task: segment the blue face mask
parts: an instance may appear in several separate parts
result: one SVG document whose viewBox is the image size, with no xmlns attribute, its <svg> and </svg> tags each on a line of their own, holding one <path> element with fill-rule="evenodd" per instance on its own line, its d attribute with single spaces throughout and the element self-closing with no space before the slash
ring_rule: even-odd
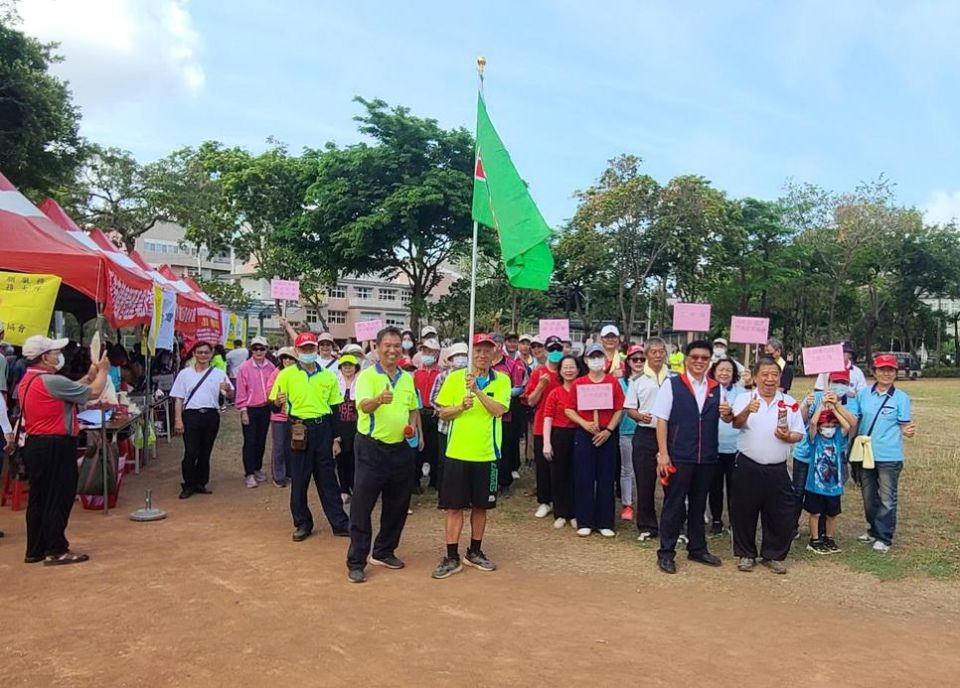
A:
<svg viewBox="0 0 960 688">
<path fill-rule="evenodd" d="M 301 363 L 308 364 L 312 364 L 316 362 L 319 355 L 315 352 L 313 353 L 299 353 L 298 358 Z"/>
<path fill-rule="evenodd" d="M 431 355 L 425 355 L 421 357 L 422 363 L 426 366 L 432 366 L 436 361 L 436 357 Z"/>
<path fill-rule="evenodd" d="M 547 353 L 547 358 L 548 362 L 553 363 L 558 363 L 562 360 L 563 356 L 563 351 L 552 351 Z"/>
<path fill-rule="evenodd" d="M 843 397 L 847 396 L 849 389 L 848 385 L 840 383 L 834 383 L 830 385 L 830 391 L 842 399 Z"/>
</svg>

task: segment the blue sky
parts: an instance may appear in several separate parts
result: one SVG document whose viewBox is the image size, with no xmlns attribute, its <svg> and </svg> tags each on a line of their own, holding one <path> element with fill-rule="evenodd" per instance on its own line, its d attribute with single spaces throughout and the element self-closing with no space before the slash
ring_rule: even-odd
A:
<svg viewBox="0 0 960 688">
<path fill-rule="evenodd" d="M 778 197 L 788 177 L 842 191 L 882 173 L 897 183 L 900 202 L 926 208 L 930 220 L 943 221 L 960 214 L 960 2 L 604 2 L 426 2 L 195 0 L 20 0 L 25 31 L 59 42 L 66 61 L 57 68 L 70 79 L 84 114 L 83 132 L 93 140 L 131 150 L 144 162 L 209 138 L 258 150 L 271 135 L 296 148 L 357 141 L 352 96 L 378 97 L 449 126 L 474 127 L 476 56 L 488 58 L 486 94 L 490 114 L 550 224 L 558 225 L 575 212 L 574 191 L 590 186 L 610 158 L 624 152 L 642 156 L 648 171 L 662 182 L 677 174 L 700 173 L 733 196 Z"/>
</svg>

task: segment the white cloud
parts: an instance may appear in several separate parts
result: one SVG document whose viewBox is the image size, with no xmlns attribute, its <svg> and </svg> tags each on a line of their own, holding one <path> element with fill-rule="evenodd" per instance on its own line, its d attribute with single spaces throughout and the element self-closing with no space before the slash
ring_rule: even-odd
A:
<svg viewBox="0 0 960 688">
<path fill-rule="evenodd" d="M 86 110 L 183 95 L 197 95 L 203 88 L 206 76 L 199 58 L 201 43 L 188 10 L 188 0 L 23 0 L 18 6 L 24 31 L 41 39 L 61 43 L 58 52 L 65 60 L 53 68 L 57 73 L 70 81 L 77 102 Z"/>
<path fill-rule="evenodd" d="M 941 190 L 935 190 L 931 194 L 928 200 L 924 205 L 923 208 L 927 222 L 941 224 L 949 223 L 954 220 L 960 220 L 960 191 L 948 192 Z"/>
</svg>

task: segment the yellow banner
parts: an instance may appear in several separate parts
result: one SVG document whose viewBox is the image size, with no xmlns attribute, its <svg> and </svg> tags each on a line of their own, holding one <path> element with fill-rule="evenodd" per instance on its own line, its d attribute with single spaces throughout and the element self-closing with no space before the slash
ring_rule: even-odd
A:
<svg viewBox="0 0 960 688">
<path fill-rule="evenodd" d="M 160 286 L 155 284 L 154 287 L 154 310 L 150 328 L 147 337 L 147 350 L 151 356 L 156 355 L 156 345 L 162 323 L 163 313 L 163 290 Z"/>
<path fill-rule="evenodd" d="M 56 275 L 0 272 L 0 318 L 5 324 L 4 342 L 20 346 L 32 335 L 48 335 L 54 306 L 62 279 Z"/>
</svg>

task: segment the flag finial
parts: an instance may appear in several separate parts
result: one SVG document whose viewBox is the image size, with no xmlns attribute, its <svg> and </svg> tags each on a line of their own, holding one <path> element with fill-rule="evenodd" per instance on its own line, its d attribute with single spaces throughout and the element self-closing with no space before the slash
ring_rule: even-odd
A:
<svg viewBox="0 0 960 688">
<path fill-rule="evenodd" d="M 483 77 L 483 73 L 486 65 L 486 58 L 482 55 L 477 58 L 477 67 L 478 73 L 481 78 Z"/>
</svg>

